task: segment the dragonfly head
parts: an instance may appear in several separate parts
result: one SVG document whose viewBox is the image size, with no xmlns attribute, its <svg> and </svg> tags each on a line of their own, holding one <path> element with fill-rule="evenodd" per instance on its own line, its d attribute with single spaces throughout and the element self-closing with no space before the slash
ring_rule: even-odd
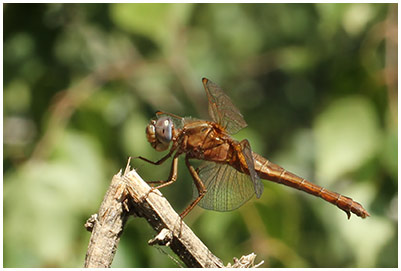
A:
<svg viewBox="0 0 401 271">
<path fill-rule="evenodd" d="M 167 117 L 161 117 L 152 121 L 147 125 L 146 130 L 146 134 L 148 142 L 158 151 L 162 151 L 167 150 L 173 138 L 174 128 L 173 123 L 171 119 Z"/>
</svg>

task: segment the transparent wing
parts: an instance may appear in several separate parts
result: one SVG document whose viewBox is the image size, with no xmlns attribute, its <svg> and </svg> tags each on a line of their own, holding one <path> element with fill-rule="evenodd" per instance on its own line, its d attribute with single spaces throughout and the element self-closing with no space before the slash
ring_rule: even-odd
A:
<svg viewBox="0 0 401 271">
<path fill-rule="evenodd" d="M 247 124 L 239 110 L 234 106 L 230 98 L 225 94 L 221 88 L 211 81 L 203 77 L 202 81 L 208 98 L 209 104 L 209 114 L 213 121 L 221 125 L 228 133 L 233 134 L 237 133 L 238 131 L 247 126 Z"/>
<path fill-rule="evenodd" d="M 249 175 L 240 172 L 229 165 L 225 164 L 219 164 L 212 162 L 203 162 L 199 169 L 199 176 L 204 183 L 207 190 L 206 194 L 198 204 L 200 206 L 205 209 L 220 211 L 228 211 L 233 210 L 241 206 L 255 194 L 254 185 Z M 198 192 L 194 184 L 194 196 L 198 197 Z"/>
<path fill-rule="evenodd" d="M 241 141 L 242 150 L 242 154 L 244 155 L 245 160 L 248 167 L 249 173 L 250 176 L 254 186 L 254 190 L 258 199 L 260 197 L 263 192 L 264 187 L 260 179 L 260 178 L 255 170 L 254 165 L 254 161 L 251 148 L 248 140 L 244 139 L 246 140 Z"/>
</svg>

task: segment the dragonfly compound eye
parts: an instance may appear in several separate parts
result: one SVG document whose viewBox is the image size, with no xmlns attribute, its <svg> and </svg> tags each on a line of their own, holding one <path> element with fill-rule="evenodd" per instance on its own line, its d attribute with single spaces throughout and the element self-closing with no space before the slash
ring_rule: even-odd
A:
<svg viewBox="0 0 401 271">
<path fill-rule="evenodd" d="M 172 139 L 172 132 L 173 126 L 172 122 L 169 118 L 165 117 L 161 117 L 163 118 L 158 119 L 155 125 L 156 135 L 157 138 L 160 143 L 161 143 L 168 146 Z"/>
</svg>

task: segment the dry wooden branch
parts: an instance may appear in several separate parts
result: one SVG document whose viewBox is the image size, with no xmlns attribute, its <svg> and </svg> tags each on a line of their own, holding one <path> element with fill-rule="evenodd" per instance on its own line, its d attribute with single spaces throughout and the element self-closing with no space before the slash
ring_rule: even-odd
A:
<svg viewBox="0 0 401 271">
<path fill-rule="evenodd" d="M 224 267 L 223 263 L 219 258 L 212 254 L 209 250 L 181 219 L 168 202 L 157 189 L 149 193 L 150 189 L 149 185 L 141 179 L 135 170 L 130 170 L 129 161 L 124 173 L 120 172 L 114 176 L 110 186 L 101 205 L 98 215 L 90 218 L 85 225 L 92 233 L 85 261 L 85 267 L 110 267 L 120 237 L 125 223 L 129 215 L 134 214 L 145 218 L 154 229 L 158 233 L 156 237 L 149 241 L 149 245 L 162 245 L 169 246 L 176 255 L 189 267 L 205 267 L 209 268 Z M 235 262 L 231 267 L 255 267 L 254 263 L 255 255 L 251 254 L 243 257 Z"/>
<path fill-rule="evenodd" d="M 123 230 L 123 227 L 128 217 L 128 212 L 123 209 L 124 204 L 121 201 L 122 188 L 124 187 L 124 183 L 122 180 L 121 170 L 117 175 L 115 175 L 101 205 L 97 215 L 92 215 L 85 224 L 86 229 L 92 232 L 85 260 L 84 267 L 110 267 L 115 254 L 118 243 Z"/>
<path fill-rule="evenodd" d="M 206 267 L 210 268 L 223 267 L 221 260 L 211 253 L 209 250 L 191 230 L 181 219 L 168 202 L 157 189 L 149 194 L 150 188 L 147 183 L 142 180 L 134 169 L 124 176 L 129 194 L 132 198 L 136 214 L 145 218 L 148 222 L 157 232 L 161 232 L 163 236 L 162 240 L 155 242 L 150 242 L 150 244 L 169 245 L 170 247 L 188 267 Z M 160 234 L 157 236 L 154 240 L 159 240 Z"/>
</svg>

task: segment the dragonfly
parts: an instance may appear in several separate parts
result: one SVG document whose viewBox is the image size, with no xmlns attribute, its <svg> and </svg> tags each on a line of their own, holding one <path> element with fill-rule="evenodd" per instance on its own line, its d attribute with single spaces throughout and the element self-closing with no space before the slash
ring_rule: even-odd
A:
<svg viewBox="0 0 401 271">
<path fill-rule="evenodd" d="M 194 187 L 194 201 L 179 215 L 182 219 L 197 205 L 205 209 L 220 211 L 230 211 L 238 208 L 254 196 L 260 198 L 264 188 L 261 179 L 271 181 L 291 187 L 321 198 L 344 211 L 349 219 L 352 213 L 363 218 L 370 216 L 361 204 L 350 198 L 324 188 L 296 175 L 252 151 L 249 141 L 245 139 L 241 141 L 234 140 L 231 136 L 247 126 L 243 116 L 231 100 L 218 85 L 203 77 L 202 81 L 208 100 L 208 111 L 212 121 L 200 120 L 188 117 L 182 117 L 169 113 L 158 111 L 155 118 L 150 121 L 146 128 L 146 136 L 148 141 L 156 151 L 164 151 L 169 150 L 167 154 L 155 162 L 141 156 L 137 158 L 154 165 L 160 165 L 172 157 L 172 162 L 168 180 L 148 182 L 159 185 L 151 188 L 150 192 L 172 184 L 177 180 L 178 157 L 185 154 L 185 163 L 193 179 Z M 190 162 L 194 159 L 202 161 L 199 167 L 195 168 Z"/>
</svg>

